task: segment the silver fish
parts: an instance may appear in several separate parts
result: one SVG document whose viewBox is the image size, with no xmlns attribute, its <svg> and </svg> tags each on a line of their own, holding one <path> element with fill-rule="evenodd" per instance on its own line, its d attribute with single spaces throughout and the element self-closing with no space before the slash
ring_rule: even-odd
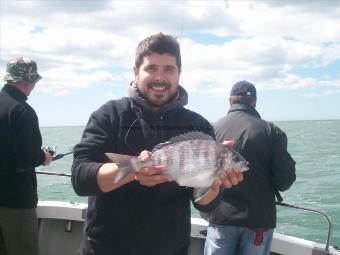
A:
<svg viewBox="0 0 340 255">
<path fill-rule="evenodd" d="M 151 154 L 151 159 L 144 163 L 139 161 L 138 157 L 126 155 L 110 153 L 106 153 L 107 157 L 113 162 L 117 163 L 120 167 L 120 171 L 116 178 L 115 182 L 117 182 L 125 177 L 132 172 L 141 168 L 161 165 L 165 166 L 164 175 L 169 175 L 181 186 L 200 188 L 209 188 L 213 182 L 224 170 L 233 169 L 237 169 L 243 172 L 248 170 L 248 162 L 238 153 L 234 150 L 216 142 L 212 137 L 201 132 L 190 132 L 174 137 L 167 142 L 156 145 Z"/>
</svg>

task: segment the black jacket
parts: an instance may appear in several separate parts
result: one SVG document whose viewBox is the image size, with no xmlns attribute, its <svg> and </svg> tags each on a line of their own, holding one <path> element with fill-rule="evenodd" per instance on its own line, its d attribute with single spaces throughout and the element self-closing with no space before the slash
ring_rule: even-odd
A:
<svg viewBox="0 0 340 255">
<path fill-rule="evenodd" d="M 0 96 L 0 206 L 14 208 L 35 208 L 37 204 L 37 183 L 35 171 L 35 167 L 39 166 L 43 162 L 44 154 L 41 149 L 42 141 L 41 135 L 39 129 L 38 119 L 34 110 L 26 103 L 27 97 L 15 87 L 11 85 L 5 85 L 1 91 Z"/>
<path fill-rule="evenodd" d="M 190 235 L 190 201 L 192 197 L 192 189 L 179 186 L 174 181 L 150 187 L 142 186 L 136 181 L 131 182 L 117 189 L 107 193 L 101 193 L 96 181 L 96 175 L 99 168 L 107 159 L 104 153 L 111 152 L 122 154 L 137 155 L 145 149 L 150 150 L 157 144 L 166 141 L 172 137 L 189 131 L 198 130 L 214 136 L 212 127 L 209 122 L 199 115 L 182 107 L 187 103 L 187 93 L 180 87 L 180 98 L 174 103 L 165 107 L 158 113 L 152 112 L 146 102 L 135 93 L 131 93 L 131 97 L 110 101 L 91 115 L 81 141 L 74 149 L 74 163 L 72 169 L 72 181 L 76 194 L 90 196 L 88 210 L 85 223 L 86 229 L 86 239 L 83 243 L 82 254 L 91 254 L 104 255 L 108 254 L 131 255 L 164 255 L 187 254 Z M 209 210 L 209 206 L 201 207 L 195 204 L 196 207 L 202 210 Z"/>
<path fill-rule="evenodd" d="M 243 104 L 235 104 L 230 109 L 226 117 L 222 118 L 214 125 L 216 140 L 220 142 L 227 140 L 236 140 L 235 148 L 250 164 L 250 169 L 245 173 L 245 180 L 233 188 L 224 190 L 222 201 L 219 207 L 209 214 L 209 220 L 214 223 L 219 224 L 258 228 L 272 228 L 276 226 L 276 218 L 275 195 L 276 190 L 283 191 L 287 190 L 295 180 L 295 162 L 287 151 L 287 138 L 284 132 L 272 123 L 262 120 L 259 114 L 253 107 Z"/>
</svg>

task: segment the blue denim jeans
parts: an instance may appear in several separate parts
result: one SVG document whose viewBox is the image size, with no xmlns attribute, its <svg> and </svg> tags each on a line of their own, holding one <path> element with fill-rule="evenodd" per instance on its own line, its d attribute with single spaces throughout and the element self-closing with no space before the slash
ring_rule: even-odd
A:
<svg viewBox="0 0 340 255">
<path fill-rule="evenodd" d="M 273 228 L 267 229 L 241 227 L 233 226 L 229 226 L 213 224 L 209 224 L 207 231 L 207 236 L 204 251 L 204 255 L 269 255 L 274 230 Z"/>
</svg>

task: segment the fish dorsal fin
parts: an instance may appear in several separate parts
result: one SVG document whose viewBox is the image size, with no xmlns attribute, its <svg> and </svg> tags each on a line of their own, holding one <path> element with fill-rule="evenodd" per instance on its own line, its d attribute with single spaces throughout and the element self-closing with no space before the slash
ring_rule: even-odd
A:
<svg viewBox="0 0 340 255">
<path fill-rule="evenodd" d="M 206 140 L 215 141 L 214 138 L 200 131 L 191 131 L 193 132 L 189 132 L 176 136 L 172 137 L 169 141 L 162 143 L 159 144 L 154 147 L 153 151 L 162 149 L 164 147 L 173 144 L 185 141 L 194 140 Z"/>
</svg>

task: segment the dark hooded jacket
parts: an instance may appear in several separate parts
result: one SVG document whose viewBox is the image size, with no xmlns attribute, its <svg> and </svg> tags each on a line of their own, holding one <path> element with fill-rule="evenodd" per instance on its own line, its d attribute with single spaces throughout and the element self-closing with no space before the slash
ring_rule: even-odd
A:
<svg viewBox="0 0 340 255">
<path fill-rule="evenodd" d="M 214 126 L 217 141 L 232 140 L 236 141 L 235 148 L 249 163 L 249 171 L 245 172 L 244 181 L 238 185 L 224 191 L 223 197 L 220 206 L 213 211 L 208 215 L 202 215 L 211 222 L 217 224 L 257 228 L 274 228 L 276 225 L 276 218 L 275 195 L 276 191 L 284 191 L 288 189 L 295 180 L 295 162 L 287 151 L 287 138 L 284 132 L 272 123 L 262 120 L 258 112 L 252 106 L 244 104 L 235 104 L 230 109 L 227 115 L 218 121 Z"/>
<path fill-rule="evenodd" d="M 96 181 L 96 175 L 99 168 L 107 159 L 104 153 L 109 152 L 132 155 L 138 155 L 145 149 L 151 151 L 156 144 L 167 141 L 172 137 L 186 132 L 199 130 L 214 137 L 212 125 L 198 114 L 184 108 L 187 103 L 187 92 L 179 85 L 179 98 L 170 104 L 165 106 L 159 112 L 154 112 L 148 104 L 139 94 L 134 86 L 130 86 L 129 92 L 130 97 L 108 102 L 92 114 L 84 131 L 81 142 L 74 149 L 74 162 L 72 168 L 72 184 L 77 194 L 84 196 L 90 196 L 86 222 L 85 240 L 82 245 L 82 254 L 95 254 L 100 255 L 113 254 L 136 255 L 164 255 L 187 254 L 190 235 L 190 201 L 192 197 L 192 189 L 179 186 L 174 182 L 169 182 L 150 187 L 140 185 L 138 181 L 133 181 L 117 189 L 107 193 L 101 193 Z M 210 210 L 215 203 L 217 199 L 209 205 L 205 206 L 194 205 L 201 210 Z"/>
<path fill-rule="evenodd" d="M 36 178 L 35 167 L 39 166 L 44 161 L 44 154 L 41 149 L 42 141 L 41 135 L 39 129 L 38 118 L 34 110 L 26 103 L 27 97 L 19 90 L 15 86 L 9 85 L 5 85 L 1 91 L 0 96 L 0 206 L 12 208 L 35 208 L 37 204 L 37 182 Z"/>
</svg>

